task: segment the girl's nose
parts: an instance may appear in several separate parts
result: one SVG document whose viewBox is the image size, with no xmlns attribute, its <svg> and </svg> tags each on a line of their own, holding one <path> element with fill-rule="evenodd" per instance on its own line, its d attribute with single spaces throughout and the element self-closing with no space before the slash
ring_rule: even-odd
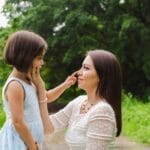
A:
<svg viewBox="0 0 150 150">
<path fill-rule="evenodd" d="M 44 65 L 44 60 L 42 60 L 41 63 L 41 65 Z"/>
</svg>

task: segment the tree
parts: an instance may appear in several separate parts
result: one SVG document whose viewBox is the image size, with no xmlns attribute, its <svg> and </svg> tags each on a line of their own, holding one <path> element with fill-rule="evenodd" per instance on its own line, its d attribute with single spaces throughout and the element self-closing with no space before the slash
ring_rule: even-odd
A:
<svg viewBox="0 0 150 150">
<path fill-rule="evenodd" d="M 7 0 L 5 12 L 9 12 L 12 23 L 12 27 L 16 29 L 30 29 L 42 35 L 47 41 L 49 45 L 49 48 L 46 55 L 46 64 L 43 73 L 44 79 L 46 80 L 48 88 L 53 87 L 62 81 L 69 74 L 81 66 L 81 62 L 87 50 L 100 48 L 109 50 L 116 54 L 120 60 L 123 70 L 123 77 L 124 81 L 123 83 L 125 90 L 129 91 L 136 95 L 141 96 L 145 94 L 149 94 L 150 86 L 150 57 L 149 52 L 150 44 L 150 15 L 149 10 L 150 0 L 127 0 L 123 1 L 117 0 L 71 0 L 39 0 L 22 1 L 16 0 Z M 24 2 L 25 5 L 20 5 Z"/>
</svg>

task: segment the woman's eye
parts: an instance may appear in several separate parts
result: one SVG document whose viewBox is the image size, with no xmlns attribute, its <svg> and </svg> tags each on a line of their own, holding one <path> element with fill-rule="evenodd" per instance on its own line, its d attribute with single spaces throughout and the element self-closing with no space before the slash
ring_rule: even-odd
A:
<svg viewBox="0 0 150 150">
<path fill-rule="evenodd" d="M 83 69 L 88 70 L 89 70 L 89 67 L 83 66 Z"/>
</svg>

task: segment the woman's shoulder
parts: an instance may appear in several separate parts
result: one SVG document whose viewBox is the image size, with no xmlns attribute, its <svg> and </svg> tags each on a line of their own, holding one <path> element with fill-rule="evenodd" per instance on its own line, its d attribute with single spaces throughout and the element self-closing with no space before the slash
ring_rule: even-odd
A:
<svg viewBox="0 0 150 150">
<path fill-rule="evenodd" d="M 104 109 L 108 109 L 109 111 L 113 111 L 112 107 L 111 106 L 107 101 L 103 100 L 100 102 L 99 101 L 98 107 L 102 109 L 103 108 Z"/>
<path fill-rule="evenodd" d="M 83 101 L 87 99 L 87 96 L 85 95 L 82 95 L 78 96 L 69 102 L 67 106 L 76 106 L 80 105 Z"/>
<path fill-rule="evenodd" d="M 98 116 L 109 116 L 114 118 L 114 111 L 110 104 L 105 101 L 101 101 L 96 105 L 95 110 L 94 108 L 91 114 L 91 115 Z"/>
<path fill-rule="evenodd" d="M 87 99 L 87 95 L 81 95 L 72 100 L 72 103 L 76 104 L 80 104 L 78 103 L 82 102 Z"/>
</svg>

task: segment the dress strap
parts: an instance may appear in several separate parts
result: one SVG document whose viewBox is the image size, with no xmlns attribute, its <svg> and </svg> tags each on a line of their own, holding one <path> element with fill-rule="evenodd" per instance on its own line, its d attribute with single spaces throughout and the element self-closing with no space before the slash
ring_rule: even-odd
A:
<svg viewBox="0 0 150 150">
<path fill-rule="evenodd" d="M 23 84 L 19 79 L 12 77 L 10 78 L 9 78 L 5 85 L 3 89 L 3 98 L 4 98 L 8 100 L 7 97 L 6 92 L 8 87 L 10 83 L 14 81 L 18 82 L 21 86 L 24 92 L 24 99 L 25 101 L 26 94 L 25 93 L 25 89 Z"/>
</svg>

